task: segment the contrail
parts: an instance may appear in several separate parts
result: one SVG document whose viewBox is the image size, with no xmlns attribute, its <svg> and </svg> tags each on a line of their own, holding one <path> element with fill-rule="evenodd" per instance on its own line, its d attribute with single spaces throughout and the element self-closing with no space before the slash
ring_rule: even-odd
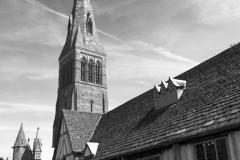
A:
<svg viewBox="0 0 240 160">
<path fill-rule="evenodd" d="M 153 50 L 153 51 L 166 57 L 174 59 L 180 61 L 182 61 L 194 64 L 195 65 L 199 64 L 198 63 L 187 58 L 174 54 L 168 51 L 161 47 L 157 47 L 151 50 Z"/>
<path fill-rule="evenodd" d="M 50 12 L 60 16 L 64 18 L 68 18 L 69 17 L 65 15 L 55 11 L 51 9 L 45 5 L 35 0 L 24 0 L 44 10 L 46 10 Z"/>
<path fill-rule="evenodd" d="M 114 36 L 102 31 L 97 29 L 98 32 L 103 34 L 116 40 L 122 43 L 126 44 L 128 43 Z"/>
<path fill-rule="evenodd" d="M 155 47 L 154 45 L 139 41 L 141 43 L 149 46 L 153 46 L 150 49 L 156 53 L 160 54 L 166 57 L 174 59 L 179 61 L 183 61 L 197 65 L 198 63 L 186 58 L 180 56 L 172 53 L 168 51 L 163 48 L 159 47 Z M 68 16 L 65 15 L 61 13 L 55 11 L 51 9 L 45 5 L 41 3 L 36 0 L 24 0 L 42 9 L 50 12 L 57 15 L 68 19 Z M 129 43 L 116 37 L 105 32 L 100 30 L 96 30 L 100 33 L 114 39 L 115 40 L 127 45 L 133 46 L 138 48 L 143 46 L 141 46 Z"/>
<path fill-rule="evenodd" d="M 55 11 L 46 6 L 47 5 L 42 4 L 35 0 L 24 0 L 42 9 L 50 12 L 60 16 L 64 18 L 67 18 L 68 20 L 69 17 L 61 13 Z M 126 43 L 126 42 L 114 36 L 104 32 L 100 30 L 97 30 L 98 32 L 114 39 L 122 43 Z"/>
</svg>

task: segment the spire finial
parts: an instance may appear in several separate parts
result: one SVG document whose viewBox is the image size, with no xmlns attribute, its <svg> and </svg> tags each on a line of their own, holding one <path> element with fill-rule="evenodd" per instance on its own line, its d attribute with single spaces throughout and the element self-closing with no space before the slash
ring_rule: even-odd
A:
<svg viewBox="0 0 240 160">
<path fill-rule="evenodd" d="M 40 130 L 39 126 L 37 129 L 36 140 L 37 140 L 39 130 Z"/>
</svg>

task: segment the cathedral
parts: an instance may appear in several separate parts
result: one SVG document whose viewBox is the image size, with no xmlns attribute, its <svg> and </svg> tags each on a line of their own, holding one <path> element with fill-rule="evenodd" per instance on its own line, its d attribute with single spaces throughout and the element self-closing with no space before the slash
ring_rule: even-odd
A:
<svg viewBox="0 0 240 160">
<path fill-rule="evenodd" d="M 67 38 L 64 46 L 59 58 L 59 66 L 58 95 L 53 126 L 53 138 L 52 145 L 54 148 L 54 154 L 52 160 L 153 160 L 240 160 L 240 154 L 240 67 L 240 43 L 230 48 L 189 70 L 173 78 L 171 77 L 161 81 L 148 91 L 132 99 L 111 111 L 108 111 L 108 103 L 106 77 L 106 54 L 104 49 L 99 40 L 95 23 L 91 4 L 91 0 L 74 0 L 73 8 L 69 17 Z M 14 156 L 21 158 L 24 149 L 26 150 L 27 142 L 23 137 L 24 133 L 21 126 L 19 133 L 19 137 L 14 146 Z"/>
</svg>

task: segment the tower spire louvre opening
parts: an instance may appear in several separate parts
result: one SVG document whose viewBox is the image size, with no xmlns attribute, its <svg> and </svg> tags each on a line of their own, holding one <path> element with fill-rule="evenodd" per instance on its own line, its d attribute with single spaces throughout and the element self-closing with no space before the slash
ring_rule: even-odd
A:
<svg viewBox="0 0 240 160">
<path fill-rule="evenodd" d="M 93 25 L 91 15 L 89 12 L 87 15 L 87 20 L 86 24 L 87 30 L 87 35 L 92 36 L 93 34 Z"/>
</svg>

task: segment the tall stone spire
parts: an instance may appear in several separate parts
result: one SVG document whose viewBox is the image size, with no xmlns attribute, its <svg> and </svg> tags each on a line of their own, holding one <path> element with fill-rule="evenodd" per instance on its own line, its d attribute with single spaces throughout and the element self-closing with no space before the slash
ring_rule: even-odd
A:
<svg viewBox="0 0 240 160">
<path fill-rule="evenodd" d="M 99 52 L 104 53 L 105 53 L 105 49 L 101 46 L 94 19 L 92 7 L 91 2 L 90 0 L 74 0 L 74 3 L 72 12 L 69 16 L 68 29 L 67 39 L 61 54 L 60 58 L 67 54 L 71 49 L 78 47 L 88 49 Z"/>
<path fill-rule="evenodd" d="M 15 142 L 13 148 L 12 146 L 13 150 L 13 160 L 21 160 L 22 157 L 24 152 L 27 145 L 27 143 L 23 127 L 23 123 L 22 123 L 19 131 Z"/>
<path fill-rule="evenodd" d="M 59 76 L 58 95 L 55 114 L 55 118 L 53 126 L 53 147 L 56 147 L 60 134 L 61 115 L 62 109 L 78 111 L 84 112 L 105 113 L 108 111 L 107 82 L 106 84 L 106 58 L 107 56 L 103 47 L 100 43 L 95 23 L 94 18 L 91 2 L 90 0 L 74 0 L 74 3 L 72 11 L 69 17 L 67 38 L 64 46 L 59 58 Z"/>
</svg>

